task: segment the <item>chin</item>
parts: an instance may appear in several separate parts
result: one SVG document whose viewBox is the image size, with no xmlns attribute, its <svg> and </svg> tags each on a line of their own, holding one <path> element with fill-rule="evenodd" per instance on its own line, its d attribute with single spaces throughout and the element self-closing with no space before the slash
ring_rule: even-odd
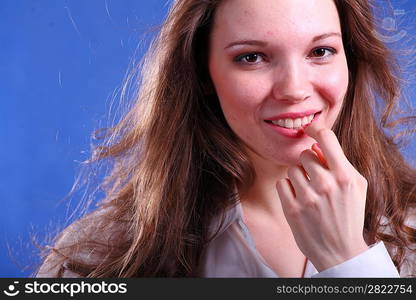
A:
<svg viewBox="0 0 416 300">
<path fill-rule="evenodd" d="M 276 164 L 289 167 L 299 165 L 301 165 L 300 158 L 301 153 L 305 150 L 311 148 L 312 144 L 309 146 L 305 146 L 299 149 L 286 154 L 283 158 L 281 153 L 276 153 L 272 160 L 276 162 Z"/>
</svg>

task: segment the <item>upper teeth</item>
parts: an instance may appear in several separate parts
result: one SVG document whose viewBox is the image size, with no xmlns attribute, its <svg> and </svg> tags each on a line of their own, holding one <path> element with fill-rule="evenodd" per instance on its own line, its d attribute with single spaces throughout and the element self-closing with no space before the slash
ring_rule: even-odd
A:
<svg viewBox="0 0 416 300">
<path fill-rule="evenodd" d="M 274 124 L 283 127 L 291 129 L 295 128 L 296 129 L 305 126 L 305 125 L 310 123 L 314 117 L 314 114 L 301 118 L 291 119 L 289 118 L 276 120 L 270 121 Z"/>
</svg>

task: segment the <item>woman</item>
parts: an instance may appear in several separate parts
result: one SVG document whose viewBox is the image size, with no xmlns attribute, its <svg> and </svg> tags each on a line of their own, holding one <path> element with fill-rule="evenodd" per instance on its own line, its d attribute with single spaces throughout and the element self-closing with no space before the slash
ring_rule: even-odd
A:
<svg viewBox="0 0 416 300">
<path fill-rule="evenodd" d="M 399 87 L 397 68 L 389 51 L 376 36 L 370 4 L 365 0 L 264 0 L 260 1 L 240 0 L 177 0 L 173 5 L 159 35 L 146 56 L 138 98 L 130 112 L 107 134 L 105 143 L 98 148 L 92 161 L 108 160 L 113 163 L 113 170 L 103 183 L 106 195 L 99 208 L 62 231 L 37 274 L 41 277 L 149 277 L 154 276 L 251 277 L 379 277 L 415 276 L 415 237 L 416 172 L 403 159 L 395 143 L 382 130 L 398 105 Z M 380 123 L 374 115 L 377 96 L 385 103 Z"/>
</svg>

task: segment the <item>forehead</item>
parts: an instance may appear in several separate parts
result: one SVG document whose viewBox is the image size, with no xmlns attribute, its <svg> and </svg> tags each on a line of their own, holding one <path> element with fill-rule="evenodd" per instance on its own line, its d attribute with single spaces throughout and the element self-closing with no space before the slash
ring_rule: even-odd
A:
<svg viewBox="0 0 416 300">
<path fill-rule="evenodd" d="M 213 35 L 217 35 L 229 38 L 237 38 L 246 35 L 250 36 L 254 35 L 259 36 L 289 36 L 303 38 L 329 31 L 341 31 L 339 21 L 337 10 L 333 0 L 243 0 L 224 0 L 217 9 L 214 18 Z"/>
</svg>

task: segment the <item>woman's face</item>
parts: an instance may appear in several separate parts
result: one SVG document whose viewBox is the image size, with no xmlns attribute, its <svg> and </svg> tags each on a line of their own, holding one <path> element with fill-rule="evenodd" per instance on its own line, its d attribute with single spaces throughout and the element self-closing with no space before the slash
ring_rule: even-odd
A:
<svg viewBox="0 0 416 300">
<path fill-rule="evenodd" d="M 348 84 L 348 69 L 342 42 L 340 25 L 336 7 L 333 0 L 226 0 L 217 8 L 210 37 L 209 62 L 209 72 L 219 99 L 225 118 L 234 132 L 246 144 L 250 155 L 267 161 L 273 164 L 286 166 L 298 164 L 300 153 L 311 146 L 315 141 L 296 128 L 302 128 L 315 116 L 314 122 L 318 122 L 331 129 L 339 113 Z"/>
</svg>

